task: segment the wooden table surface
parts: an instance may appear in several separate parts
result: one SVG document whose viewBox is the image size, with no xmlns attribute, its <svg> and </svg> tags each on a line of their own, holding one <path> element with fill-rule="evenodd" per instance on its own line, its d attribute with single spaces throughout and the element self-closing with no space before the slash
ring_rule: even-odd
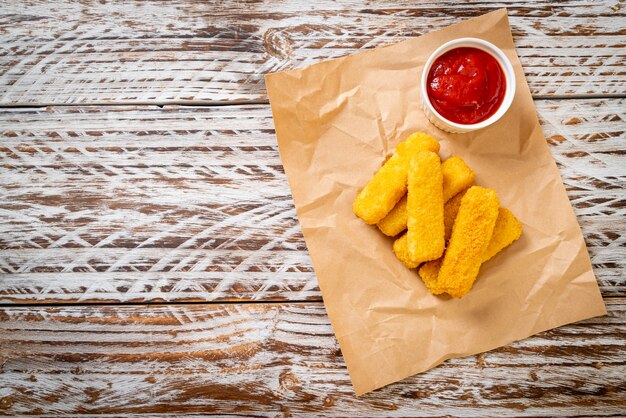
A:
<svg viewBox="0 0 626 418">
<path fill-rule="evenodd" d="M 353 416 L 459 415 L 464 416 L 623 416 L 626 412 L 626 35 L 626 8 L 623 0 L 518 2 L 317 1 L 127 2 L 1 1 L 0 22 L 0 414 L 8 416 L 213 414 L 280 416 L 304 415 Z M 327 317 L 279 157 L 262 74 L 301 66 L 412 37 L 502 7 L 508 7 L 514 38 L 544 130 L 584 234 L 609 315 L 558 328 L 484 354 L 449 361 L 429 371 L 356 399 L 347 372 Z"/>
</svg>

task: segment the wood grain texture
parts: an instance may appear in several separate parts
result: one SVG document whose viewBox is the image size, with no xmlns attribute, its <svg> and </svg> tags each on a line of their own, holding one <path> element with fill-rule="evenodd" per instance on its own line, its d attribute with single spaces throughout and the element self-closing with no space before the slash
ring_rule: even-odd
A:
<svg viewBox="0 0 626 418">
<path fill-rule="evenodd" d="M 358 398 L 354 396 L 347 372 L 322 303 L 284 304 L 54 307 L 7 307 L 0 309 L 0 414 L 158 414 L 204 413 L 264 416 L 306 416 L 312 414 L 328 416 L 404 416 L 408 415 L 503 416 L 621 415 L 626 407 L 626 299 L 607 300 L 609 315 L 558 328 L 481 355 L 451 360 L 429 371 Z"/>
<path fill-rule="evenodd" d="M 64 104 L 123 105 L 0 109 L 0 305 L 0 408 L 0 415 L 69 416 L 178 416 L 185 413 L 243 416 L 557 416 L 622 416 L 626 408 L 626 193 L 626 124 L 624 117 L 626 87 L 624 9 L 622 0 L 538 2 L 375 1 L 307 2 L 293 0 L 128 2 L 110 1 L 0 2 L 0 106 Z M 502 7 L 508 7 L 517 50 L 535 97 L 617 96 L 613 99 L 537 100 L 538 113 L 585 237 L 610 315 L 555 329 L 482 355 L 451 360 L 432 370 L 356 399 L 323 305 L 278 154 L 268 105 L 191 108 L 166 104 L 223 104 L 267 102 L 262 75 L 400 41 Z M 224 303 L 220 301 L 280 301 L 284 303 Z M 52 304 L 48 306 L 10 306 L 15 303 Z M 175 301 L 216 303 L 175 305 Z"/>
<path fill-rule="evenodd" d="M 204 108 L 174 107 L 76 107 L 0 110 L 0 298 L 0 302 L 126 302 L 248 300 L 320 300 L 320 295 L 277 150 L 269 106 L 251 105 Z M 624 99 L 537 101 L 538 111 L 586 239 L 604 296 L 626 296 L 626 251 L 623 220 L 626 213 L 626 123 L 623 119 Z"/>
<path fill-rule="evenodd" d="M 503 7 L 508 8 L 517 49 L 534 95 L 623 94 L 626 90 L 625 52 L 626 32 L 623 23 L 626 16 L 622 2 L 611 0 L 592 2 L 576 0 L 527 2 L 523 4 L 512 0 L 494 2 L 420 1 L 323 1 L 312 4 L 300 1 L 247 1 L 196 2 L 179 0 L 166 2 L 85 1 L 77 2 L 66 0 L 51 3 L 30 0 L 21 2 L 3 1 L 0 22 L 0 105 L 91 104 L 124 103 L 130 104 L 205 103 L 267 100 L 262 74 L 306 65 L 406 39 Z"/>
</svg>

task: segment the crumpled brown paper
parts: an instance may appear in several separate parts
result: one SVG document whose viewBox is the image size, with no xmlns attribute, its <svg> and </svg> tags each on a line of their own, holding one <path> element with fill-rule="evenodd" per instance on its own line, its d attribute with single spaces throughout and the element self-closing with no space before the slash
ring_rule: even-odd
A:
<svg viewBox="0 0 626 418">
<path fill-rule="evenodd" d="M 506 11 L 502 9 L 411 40 L 298 69 L 265 76 L 272 109 L 280 153 L 293 195 L 296 208 L 327 310 L 357 394 L 359 395 L 436 366 L 447 359 L 487 351 L 555 327 L 606 313 L 583 238 L 542 131 L 522 68 L 515 51 Z M 397 260 L 391 249 L 393 240 L 357 218 L 351 210 L 355 197 L 398 144 L 414 131 L 425 131 L 440 140 L 442 160 L 454 154 L 462 157 L 477 174 L 476 184 L 497 190 L 502 206 L 511 209 L 524 225 L 522 238 L 483 266 L 472 291 L 462 299 L 432 296 L 414 271 L 408 270 Z M 509 111 L 498 123 L 471 134 L 447 134 L 430 124 L 421 110 L 419 83 L 423 66 L 430 53 L 446 41 L 461 37 L 479 37 L 502 48 L 514 65 L 517 79 L 517 94 Z"/>
</svg>

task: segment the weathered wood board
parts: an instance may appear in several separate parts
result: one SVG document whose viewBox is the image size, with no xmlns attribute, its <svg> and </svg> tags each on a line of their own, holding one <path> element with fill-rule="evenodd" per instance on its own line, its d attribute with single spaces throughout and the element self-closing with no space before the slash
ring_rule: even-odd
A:
<svg viewBox="0 0 626 418">
<path fill-rule="evenodd" d="M 30 0 L 17 2 L 3 1 L 0 23 L 0 105 L 95 104 L 123 103 L 130 104 L 188 104 L 266 100 L 263 74 L 348 55 L 359 50 L 386 45 L 507 6 L 516 45 L 533 94 L 537 96 L 620 95 L 626 91 L 625 48 L 626 30 L 623 24 L 626 14 L 623 3 L 611 0 L 592 2 L 572 0 L 555 3 L 551 1 L 520 2 L 509 0 L 494 2 L 420 1 L 317 1 L 243 2 L 230 0 L 217 2 L 193 2 L 182 0 L 163 2 L 86 1 L 80 2 L 64 0 L 51 3 Z"/>
<path fill-rule="evenodd" d="M 609 316 L 596 318 L 552 330 L 488 353 L 449 361 L 427 372 L 356 398 L 324 308 L 320 302 L 269 304 L 32 307 L 4 307 L 0 311 L 0 414 L 169 414 L 196 413 L 275 416 L 320 414 L 326 416 L 404 416 L 408 415 L 503 416 L 620 416 L 626 406 L 626 299 L 607 300 Z"/>
<path fill-rule="evenodd" d="M 0 1 L 0 116 L 0 416 L 142 415 L 325 416 L 623 416 L 626 409 L 626 133 L 625 7 L 621 0 L 547 2 L 367 1 L 194 1 L 142 2 L 104 1 Z M 298 67 L 402 40 L 507 6 L 516 46 L 546 135 L 584 234 L 609 315 L 561 327 L 484 354 L 449 361 L 427 372 L 356 399 L 341 354 L 324 309 L 277 150 L 262 74 Z"/>
<path fill-rule="evenodd" d="M 110 302 L 249 300 L 319 300 L 320 295 L 277 150 L 269 106 L 263 105 L 216 107 L 57 107 L 38 109 L 7 109 L 0 111 L 0 274 L 0 302 Z M 604 296 L 626 296 L 626 240 L 618 227 L 626 212 L 626 197 L 622 191 L 626 183 L 626 144 L 623 99 L 537 101 L 539 114 L 585 236 Z"/>
</svg>

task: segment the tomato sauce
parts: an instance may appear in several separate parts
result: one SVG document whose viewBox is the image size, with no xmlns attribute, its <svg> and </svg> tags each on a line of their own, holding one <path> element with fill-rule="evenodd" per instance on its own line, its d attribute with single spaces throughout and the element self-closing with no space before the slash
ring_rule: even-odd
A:
<svg viewBox="0 0 626 418">
<path fill-rule="evenodd" d="M 439 114 L 450 121 L 461 124 L 475 124 L 487 119 L 497 111 L 504 99 L 506 87 L 506 80 L 502 69 L 497 60 L 490 54 L 477 48 L 467 47 L 460 47 L 449 51 L 437 58 L 430 69 L 427 80 L 427 93 L 434 108 Z"/>
</svg>

